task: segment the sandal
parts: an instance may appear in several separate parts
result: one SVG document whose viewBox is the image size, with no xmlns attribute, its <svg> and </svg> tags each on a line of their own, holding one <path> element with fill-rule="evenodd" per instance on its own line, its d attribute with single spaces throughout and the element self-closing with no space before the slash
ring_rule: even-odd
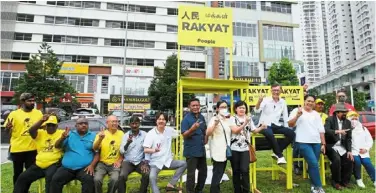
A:
<svg viewBox="0 0 376 193">
<path fill-rule="evenodd" d="M 168 191 L 180 191 L 183 190 L 179 187 L 166 187 L 165 190 Z"/>
</svg>

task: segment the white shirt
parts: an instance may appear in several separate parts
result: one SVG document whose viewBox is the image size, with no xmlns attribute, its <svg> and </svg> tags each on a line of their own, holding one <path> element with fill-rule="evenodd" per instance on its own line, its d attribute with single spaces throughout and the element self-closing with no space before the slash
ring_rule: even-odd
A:
<svg viewBox="0 0 376 193">
<path fill-rule="evenodd" d="M 247 126 L 238 134 L 236 134 L 232 133 L 231 138 L 231 150 L 240 152 L 249 151 L 249 147 L 251 131 L 255 130 L 256 128 L 252 120 L 253 119 L 251 119 Z M 230 120 L 238 126 L 240 126 L 244 123 L 245 119 L 244 120 L 245 116 L 243 117 L 238 117 L 237 115 L 230 117 Z"/>
<path fill-rule="evenodd" d="M 286 103 L 284 99 L 280 98 L 278 102 L 276 102 L 271 98 L 273 97 L 265 97 L 260 105 L 260 108 L 258 109 L 255 108 L 255 112 L 260 113 L 260 111 L 262 111 L 259 122 L 259 125 L 263 123 L 270 127 L 273 122 L 276 125 L 280 126 L 282 125 L 278 122 L 283 114 L 284 127 L 288 127 L 287 120 L 288 122 L 288 111 Z"/>
<path fill-rule="evenodd" d="M 155 153 L 149 154 L 145 154 L 145 158 L 149 159 L 150 160 L 149 164 L 152 165 L 156 166 L 157 168 L 162 169 L 165 165 L 168 169 L 173 159 L 173 156 L 171 151 L 171 147 L 172 139 L 178 137 L 179 135 L 177 131 L 169 127 L 166 127 L 163 133 L 159 132 L 156 127 L 154 128 L 148 132 L 145 138 L 143 146 L 147 148 L 157 148 L 159 144 L 159 147 L 160 151 Z"/>
<path fill-rule="evenodd" d="M 369 152 L 373 145 L 373 141 L 372 137 L 367 128 L 364 128 L 362 124 L 359 121 L 357 125 L 352 131 L 352 153 L 354 156 L 359 155 L 361 156 L 359 157 L 365 158 L 370 157 L 370 156 Z M 359 153 L 360 149 L 365 149 L 368 151 L 364 154 L 361 154 Z"/>
<path fill-rule="evenodd" d="M 231 127 L 236 126 L 234 122 L 230 121 L 230 119 L 221 119 L 217 126 L 213 129 L 213 132 L 211 136 L 209 136 L 209 142 L 210 154 L 213 159 L 214 160 L 218 162 L 223 162 L 227 160 L 226 155 L 226 151 L 227 145 L 230 145 L 231 133 Z M 215 121 L 216 117 L 212 117 L 209 123 L 209 127 L 212 127 L 215 123 Z M 227 142 L 226 143 L 224 132 L 225 129 L 225 133 L 227 138 Z M 222 127 L 223 124 L 223 129 Z"/>
<path fill-rule="evenodd" d="M 341 156 L 345 154 L 346 153 L 346 149 L 341 145 L 341 134 L 340 133 L 339 138 L 340 140 L 338 141 L 337 142 L 332 148 L 338 152 Z M 337 118 L 338 124 L 338 129 L 341 130 L 342 130 L 342 127 L 343 121 L 342 121 Z"/>
<path fill-rule="evenodd" d="M 320 114 L 313 110 L 310 112 L 306 111 L 302 109 L 303 114 L 297 119 L 296 124 L 296 131 L 295 129 L 296 137 L 296 142 L 303 143 L 321 143 L 320 133 L 325 133 L 325 130 L 321 120 Z M 290 114 L 289 120 L 293 119 L 297 114 L 299 108 L 295 108 Z"/>
</svg>

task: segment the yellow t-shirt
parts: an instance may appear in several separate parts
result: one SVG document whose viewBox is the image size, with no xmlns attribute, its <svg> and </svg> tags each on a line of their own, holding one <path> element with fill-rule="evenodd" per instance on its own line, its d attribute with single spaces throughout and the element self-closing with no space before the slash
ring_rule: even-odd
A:
<svg viewBox="0 0 376 193">
<path fill-rule="evenodd" d="M 328 115 L 324 113 L 319 113 L 322 120 L 322 122 L 325 126 L 325 122 L 328 117 Z"/>
<path fill-rule="evenodd" d="M 56 149 L 54 146 L 56 141 L 62 136 L 63 130 L 57 129 L 55 133 L 53 134 L 48 134 L 46 130 L 39 129 L 38 132 L 37 136 L 34 140 L 38 151 L 36 158 L 36 165 L 41 168 L 44 169 L 57 162 L 61 159 L 63 153 L 62 149 Z"/>
<path fill-rule="evenodd" d="M 29 151 L 36 150 L 36 147 L 34 142 L 29 133 L 29 128 L 35 123 L 41 119 L 43 115 L 41 111 L 34 109 L 32 111 L 28 112 L 23 111 L 22 109 L 17 109 L 19 110 L 12 111 L 9 115 L 5 123 L 5 125 L 11 120 L 13 119 L 13 127 L 11 131 L 11 136 L 10 143 L 11 147 L 10 151 L 11 153 L 24 152 Z"/>
<path fill-rule="evenodd" d="M 113 164 L 119 159 L 120 155 L 120 145 L 122 141 L 122 138 L 124 134 L 123 132 L 119 130 L 117 131 L 113 134 L 107 130 L 104 131 L 105 135 L 100 145 L 100 161 L 108 165 L 112 165 Z M 97 135 L 94 143 L 98 140 L 99 136 L 100 135 Z"/>
</svg>

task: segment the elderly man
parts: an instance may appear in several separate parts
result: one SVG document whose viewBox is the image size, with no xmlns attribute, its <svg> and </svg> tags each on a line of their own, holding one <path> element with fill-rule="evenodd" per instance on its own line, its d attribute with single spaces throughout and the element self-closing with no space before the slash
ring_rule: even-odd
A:
<svg viewBox="0 0 376 193">
<path fill-rule="evenodd" d="M 337 103 L 335 106 L 335 110 L 333 115 L 326 119 L 325 128 L 326 152 L 326 154 L 331 162 L 332 186 L 338 190 L 342 190 L 344 186 L 345 187 L 349 187 L 350 180 L 353 169 L 353 163 L 354 159 L 352 153 L 352 129 L 351 122 L 346 118 L 346 114 L 348 110 L 343 103 Z"/>
<path fill-rule="evenodd" d="M 6 129 L 10 131 L 10 155 L 13 162 L 13 184 L 14 186 L 20 174 L 23 172 L 24 168 L 28 169 L 32 165 L 35 163 L 35 159 L 37 154 L 35 142 L 33 140 L 30 136 L 29 131 L 30 127 L 35 123 L 41 119 L 43 115 L 41 111 L 34 109 L 35 104 L 35 100 L 33 95 L 29 93 L 22 93 L 20 97 L 21 104 L 21 108 L 17 110 L 11 112 L 5 122 Z"/>
<path fill-rule="evenodd" d="M 84 118 L 79 118 L 76 122 L 76 130 L 71 132 L 69 128 L 67 128 L 60 138 L 55 142 L 55 148 L 64 148 L 64 155 L 62 161 L 62 166 L 57 170 L 52 179 L 51 185 L 50 192 L 57 193 L 62 193 L 64 185 L 75 179 L 79 180 L 82 185 L 81 193 L 94 193 L 94 183 L 93 179 L 94 171 L 95 166 L 99 159 L 99 155 L 94 152 L 92 148 L 93 146 L 93 142 L 95 138 L 95 134 L 89 131 L 88 119 Z"/>
<path fill-rule="evenodd" d="M 95 190 L 96 193 L 102 193 L 102 185 L 104 177 L 107 173 L 110 177 L 107 192 L 109 193 L 113 193 L 116 191 L 118 184 L 118 180 L 120 172 L 120 168 L 123 158 L 120 153 L 120 146 L 124 133 L 118 129 L 118 122 L 117 117 L 112 115 L 108 117 L 106 122 L 107 124 L 107 129 L 99 132 L 96 137 L 93 147 L 94 151 L 100 151 L 100 159 L 98 165 L 96 166 L 94 178 Z"/>
<path fill-rule="evenodd" d="M 37 149 L 38 153 L 36 157 L 36 163 L 31 166 L 24 172 L 20 175 L 18 179 L 14 188 L 14 193 L 28 193 L 29 188 L 32 183 L 37 180 L 45 177 L 45 187 L 46 193 L 50 193 L 50 183 L 54 174 L 58 168 L 60 164 L 60 160 L 63 154 L 62 150 L 54 147 L 56 140 L 58 140 L 64 131 L 62 130 L 57 130 L 57 117 L 46 114 L 43 118 L 35 123 L 29 130 L 30 135 L 36 144 Z"/>
</svg>

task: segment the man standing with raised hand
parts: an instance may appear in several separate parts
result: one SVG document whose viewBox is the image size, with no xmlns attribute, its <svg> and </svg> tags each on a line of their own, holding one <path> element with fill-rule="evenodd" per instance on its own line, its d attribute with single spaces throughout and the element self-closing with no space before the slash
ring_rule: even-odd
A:
<svg viewBox="0 0 376 193">
<path fill-rule="evenodd" d="M 183 119 L 181 125 L 181 131 L 184 138 L 184 156 L 186 157 L 187 165 L 187 180 L 186 185 L 187 193 L 201 193 L 204 187 L 207 175 L 206 151 L 205 148 L 205 137 L 207 125 L 206 126 L 205 118 L 201 115 L 200 110 L 200 103 L 198 99 L 194 98 L 189 101 L 189 105 L 190 111 Z M 198 171 L 198 177 L 197 184 L 195 187 L 195 176 L 196 168 Z"/>
<path fill-rule="evenodd" d="M 76 130 L 71 131 L 68 127 L 60 138 L 55 142 L 55 148 L 64 148 L 64 155 L 62 161 L 62 166 L 57 170 L 52 179 L 50 191 L 52 193 L 62 193 L 63 188 L 66 184 L 75 179 L 79 180 L 82 184 L 81 193 L 94 193 L 94 183 L 93 179 L 94 171 L 95 166 L 99 159 L 99 155 L 92 150 L 93 144 L 95 138 L 95 134 L 89 131 L 88 124 L 88 120 L 85 118 L 79 118 L 76 122 Z"/>
<path fill-rule="evenodd" d="M 17 110 L 11 112 L 5 122 L 6 129 L 10 131 L 10 155 L 12 159 L 13 163 L 13 184 L 14 186 L 20 174 L 23 172 L 24 168 L 27 169 L 33 164 L 35 163 L 35 159 L 37 154 L 36 146 L 33 140 L 30 136 L 29 130 L 31 126 L 42 118 L 43 116 L 42 112 L 34 108 L 35 102 L 34 96 L 30 93 L 22 93 L 20 97 L 21 104 L 21 108 Z"/>
<path fill-rule="evenodd" d="M 107 119 L 107 130 L 101 130 L 96 137 L 93 146 L 94 151 L 100 151 L 100 159 L 95 169 L 94 181 L 95 187 L 95 193 L 102 193 L 102 189 L 103 179 L 107 173 L 110 177 L 108 185 L 108 193 L 114 193 L 117 189 L 120 171 L 120 169 L 123 159 L 122 155 L 120 153 L 120 146 L 124 133 L 118 129 L 118 121 L 116 116 L 109 116 Z"/>
<path fill-rule="evenodd" d="M 280 98 L 280 96 L 282 89 L 281 85 L 276 84 L 271 86 L 272 93 L 272 97 L 266 97 L 264 100 L 264 96 L 260 96 L 260 97 L 256 105 L 255 110 L 258 114 L 261 110 L 262 112 L 260 118 L 259 123 L 263 123 L 267 125 L 267 129 L 262 130 L 260 133 L 264 135 L 272 147 L 274 153 L 272 157 L 277 159 L 277 164 L 286 164 L 286 161 L 282 153 L 285 148 L 295 139 L 295 132 L 291 129 L 287 128 L 288 126 L 287 122 L 288 120 L 288 112 L 287 105 L 284 99 Z M 278 143 L 273 134 L 282 134 L 286 137 Z M 283 119 L 283 124 L 279 123 L 282 115 Z"/>
</svg>

